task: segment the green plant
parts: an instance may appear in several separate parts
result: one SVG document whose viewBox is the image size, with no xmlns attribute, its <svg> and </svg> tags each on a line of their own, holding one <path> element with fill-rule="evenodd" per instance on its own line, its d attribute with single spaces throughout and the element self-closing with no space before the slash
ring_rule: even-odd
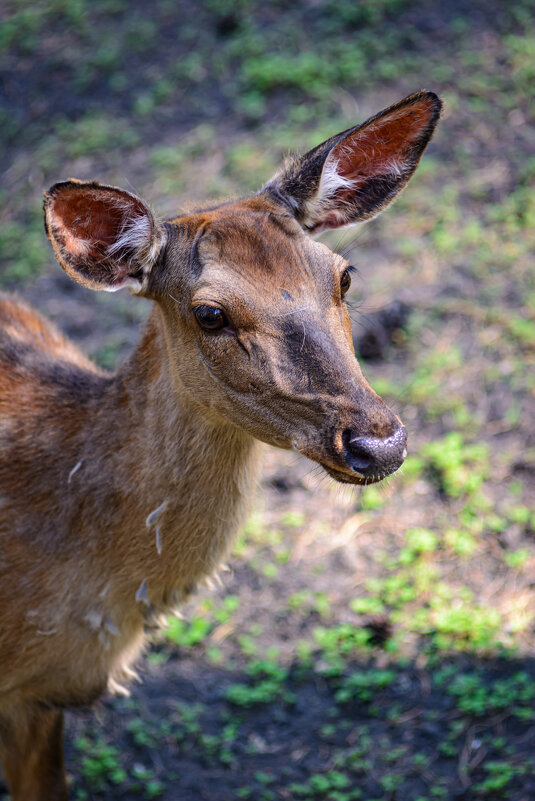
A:
<svg viewBox="0 0 535 801">
<path fill-rule="evenodd" d="M 167 619 L 167 628 L 163 630 L 165 638 L 176 645 L 183 648 L 191 648 L 203 642 L 208 636 L 214 627 L 214 623 L 207 617 L 203 616 L 194 617 L 189 621 L 183 619 L 179 617 L 174 616 Z"/>
<path fill-rule="evenodd" d="M 81 753 L 80 766 L 81 772 L 88 784 L 97 792 L 104 792 L 110 785 L 120 785 L 127 780 L 127 774 L 121 762 L 119 749 L 105 740 L 103 736 L 99 736 L 93 740 L 81 736 L 75 742 L 76 750 Z"/>
<path fill-rule="evenodd" d="M 459 432 L 450 432 L 443 439 L 428 443 L 422 450 L 421 454 L 426 460 L 432 475 L 436 481 L 441 491 L 454 498 L 473 493 L 481 486 L 489 471 L 489 453 L 488 446 L 484 443 L 466 444 Z"/>
<path fill-rule="evenodd" d="M 486 680 L 481 674 L 473 673 L 461 673 L 455 676 L 445 684 L 446 692 L 456 698 L 456 705 L 460 712 L 477 717 L 482 717 L 491 713 L 507 711 L 510 715 L 532 718 L 534 713 L 533 704 L 535 697 L 535 683 L 525 672 L 519 671 L 509 678 L 492 681 Z"/>
<path fill-rule="evenodd" d="M 229 686 L 225 694 L 226 699 L 231 703 L 237 706 L 249 707 L 271 703 L 279 699 L 287 703 L 292 703 L 295 696 L 284 687 L 289 674 L 289 670 L 274 662 L 265 660 L 256 660 L 249 665 L 246 670 L 249 677 L 249 684 L 237 683 Z"/>
<path fill-rule="evenodd" d="M 474 790 L 479 794 L 486 796 L 496 797 L 496 795 L 504 797 L 502 794 L 515 776 L 520 772 L 517 766 L 505 761 L 497 761 L 488 761 L 484 763 L 484 769 L 487 775 L 483 781 L 475 784 Z"/>
<path fill-rule="evenodd" d="M 311 799 L 322 798 L 328 798 L 333 801 L 359 801 L 363 798 L 361 789 L 351 787 L 351 780 L 349 776 L 341 771 L 331 770 L 324 774 L 320 773 L 313 774 L 306 783 L 291 783 L 288 789 L 298 798 Z"/>
<path fill-rule="evenodd" d="M 390 685 L 396 679 L 396 673 L 391 670 L 370 669 L 366 671 L 357 671 L 350 674 L 341 681 L 341 685 L 335 694 L 335 700 L 339 703 L 347 703 L 353 700 L 357 700 L 363 702 L 369 702 L 373 700 L 376 694 Z"/>
</svg>

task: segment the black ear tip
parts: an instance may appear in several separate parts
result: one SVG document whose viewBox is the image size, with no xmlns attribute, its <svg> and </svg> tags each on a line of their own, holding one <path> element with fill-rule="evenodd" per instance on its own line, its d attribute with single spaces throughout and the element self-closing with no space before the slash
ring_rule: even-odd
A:
<svg viewBox="0 0 535 801">
<path fill-rule="evenodd" d="M 443 102 L 439 96 L 434 92 L 422 89 L 407 96 L 397 103 L 389 107 L 361 125 L 360 127 L 364 127 L 368 123 L 386 116 L 390 113 L 416 106 L 425 107 L 426 111 L 429 115 L 429 125 L 434 128 L 440 117 L 443 106 Z"/>
<path fill-rule="evenodd" d="M 57 182 L 52 185 L 48 190 L 44 191 L 45 202 L 50 202 L 54 197 L 64 186 L 68 182 L 63 181 L 61 182 Z"/>
<path fill-rule="evenodd" d="M 440 115 L 444 105 L 442 100 L 435 92 L 429 91 L 423 89 L 417 93 L 415 97 L 419 96 L 422 100 L 425 97 L 429 103 L 432 109 L 434 119 L 438 119 Z"/>
<path fill-rule="evenodd" d="M 427 93 L 429 98 L 431 99 L 434 104 L 434 105 L 440 109 L 443 107 L 443 102 L 441 98 L 434 92 L 429 92 Z"/>
</svg>

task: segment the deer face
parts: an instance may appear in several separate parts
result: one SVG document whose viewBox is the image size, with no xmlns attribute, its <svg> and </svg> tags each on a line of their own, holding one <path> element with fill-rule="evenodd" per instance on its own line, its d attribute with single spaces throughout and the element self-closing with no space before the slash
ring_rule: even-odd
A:
<svg viewBox="0 0 535 801">
<path fill-rule="evenodd" d="M 196 402 L 262 440 L 280 447 L 293 447 L 320 464 L 339 481 L 364 484 L 380 480 L 400 467 L 406 452 L 406 433 L 399 420 L 366 383 L 354 354 L 349 320 L 344 300 L 349 283 L 348 264 L 307 234 L 368 219 L 390 202 L 408 182 L 439 118 L 440 102 L 433 94 L 420 92 L 381 113 L 363 125 L 332 138 L 301 158 L 288 162 L 256 197 L 189 214 L 158 227 L 141 200 L 115 188 L 69 182 L 53 187 L 46 200 L 47 226 L 61 264 L 79 281 L 93 288 L 115 289 L 126 285 L 156 301 L 160 306 L 172 359 L 174 377 Z"/>
<path fill-rule="evenodd" d="M 344 299 L 349 283 L 348 264 L 322 244 L 312 241 L 288 213 L 265 199 L 262 208 L 257 199 L 241 202 L 207 213 L 179 220 L 169 231 L 168 254 L 160 272 L 166 279 L 161 287 L 155 274 L 155 292 L 172 338 L 179 343 L 176 364 L 179 379 L 197 401 L 270 445 L 296 449 L 319 463 L 340 480 L 358 483 L 377 480 L 396 469 L 404 459 L 405 435 L 400 423 L 365 381 L 354 355 L 350 323 Z M 354 440 L 370 440 L 370 449 L 385 441 L 393 443 L 384 454 L 365 452 L 367 442 L 356 445 Z M 184 237 L 195 240 L 194 256 L 184 271 Z"/>
</svg>

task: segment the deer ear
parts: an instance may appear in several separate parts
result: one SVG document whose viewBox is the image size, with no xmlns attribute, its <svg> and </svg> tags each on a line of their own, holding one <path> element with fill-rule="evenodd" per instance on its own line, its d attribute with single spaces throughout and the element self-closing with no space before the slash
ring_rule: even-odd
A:
<svg viewBox="0 0 535 801">
<path fill-rule="evenodd" d="M 60 264 L 71 277 L 79 283 L 92 289 L 114 291 L 129 286 L 134 292 L 140 292 L 146 287 L 146 281 L 163 245 L 163 231 L 156 223 L 150 210 L 141 199 L 123 190 L 94 182 L 86 183 L 70 180 L 54 185 L 45 195 L 44 205 L 46 230 Z"/>
<path fill-rule="evenodd" d="M 289 160 L 263 190 L 275 195 L 291 207 L 297 219 L 308 232 L 316 232 L 331 228 L 337 228 L 371 218 L 388 205 L 404 187 L 415 170 L 438 121 L 442 105 L 441 100 L 433 93 L 422 90 L 379 113 L 361 125 L 345 131 L 321 144 L 303 156 Z"/>
</svg>

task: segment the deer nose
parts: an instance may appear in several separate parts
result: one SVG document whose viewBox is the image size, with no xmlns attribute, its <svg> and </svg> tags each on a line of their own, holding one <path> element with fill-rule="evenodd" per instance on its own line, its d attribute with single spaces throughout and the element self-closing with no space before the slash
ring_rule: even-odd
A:
<svg viewBox="0 0 535 801">
<path fill-rule="evenodd" d="M 398 469 L 405 459 L 407 438 L 405 427 L 400 426 L 393 434 L 386 438 L 370 437 L 363 437 L 350 430 L 344 432 L 343 441 L 345 448 L 347 462 L 350 468 L 364 477 L 383 477 L 392 473 Z"/>
</svg>

